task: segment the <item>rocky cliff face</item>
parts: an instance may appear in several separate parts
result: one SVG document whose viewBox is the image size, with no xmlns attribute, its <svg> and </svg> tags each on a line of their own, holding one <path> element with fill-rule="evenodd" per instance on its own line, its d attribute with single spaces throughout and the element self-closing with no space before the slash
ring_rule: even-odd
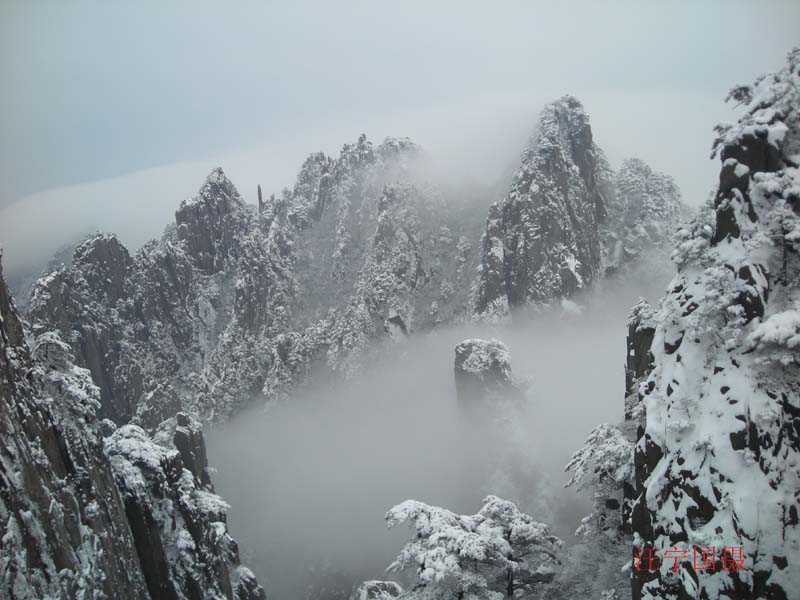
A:
<svg viewBox="0 0 800 600">
<path fill-rule="evenodd" d="M 800 374 L 797 351 L 800 328 L 800 292 L 798 288 L 800 237 L 800 50 L 794 50 L 783 70 L 736 89 L 730 95 L 746 108 L 737 125 L 720 127 L 716 146 L 722 161 L 718 190 L 693 223 L 682 230 L 676 256 L 679 272 L 673 282 L 638 340 L 651 336 L 652 366 L 633 365 L 632 372 L 646 377 L 637 390 L 639 410 L 645 413 L 635 453 L 635 490 L 631 491 L 634 545 L 645 554 L 654 548 L 659 555 L 653 568 L 633 571 L 633 598 L 794 598 L 800 588 L 800 572 L 791 565 L 800 555 L 800 475 Z"/>
<path fill-rule="evenodd" d="M 1 596 L 17 598 L 148 598 L 256 600 L 266 597 L 250 572 L 239 564 L 236 546 L 225 529 L 225 503 L 211 492 L 205 460 L 205 447 L 197 423 L 179 422 L 174 437 L 178 449 L 167 449 L 152 442 L 140 428 L 119 429 L 104 442 L 100 430 L 110 433 L 115 428 L 110 421 L 98 422 L 96 414 L 101 405 L 101 394 L 88 370 L 75 366 L 72 347 L 55 331 L 40 333 L 29 346 L 0 272 L 0 402 L 2 419 L 0 493 L 0 518 L 6 526 L 3 538 Z M 121 281 L 115 277 L 115 268 L 128 262 L 129 256 L 116 244 L 105 239 L 90 251 L 103 255 L 93 290 L 107 297 L 119 297 Z"/>
<path fill-rule="evenodd" d="M 592 286 L 603 276 L 622 274 L 646 262 L 663 263 L 677 226 L 686 215 L 677 186 L 669 176 L 654 171 L 640 159 L 625 160 L 617 174 L 613 172 L 593 139 L 589 118 L 576 98 L 566 96 L 546 106 L 504 200 L 490 207 L 482 240 L 481 261 L 474 303 L 474 313 L 477 318 L 493 321 L 502 320 L 526 306 L 542 307 L 556 303 Z"/>
<path fill-rule="evenodd" d="M 193 258 L 194 265 L 202 272 L 212 274 L 223 270 L 237 259 L 240 253 L 242 239 L 241 234 L 246 227 L 249 216 L 244 203 L 235 187 L 224 175 L 221 169 L 216 169 L 208 177 L 196 196 L 181 203 L 175 215 L 177 238 L 183 245 L 188 255 Z"/>
<path fill-rule="evenodd" d="M 136 598 L 147 596 L 135 546 L 110 466 L 102 451 L 102 439 L 92 427 L 97 399 L 97 388 L 93 386 L 86 371 L 74 369 L 67 361 L 66 345 L 55 338 L 40 341 L 35 350 L 45 361 L 40 368 L 35 364 L 4 280 L 0 272 L 0 475 L 0 518 L 3 524 L 0 595 L 10 598 L 76 598 L 96 592 L 99 597 Z M 58 396 L 48 396 L 44 390 L 64 388 Z"/>
<path fill-rule="evenodd" d="M 515 175 L 507 196 L 500 206 L 491 209 L 483 244 L 484 250 L 475 309 L 478 316 L 489 316 L 507 306 L 512 310 L 531 304 L 542 304 L 573 295 L 578 290 L 591 285 L 600 275 L 601 257 L 599 225 L 607 215 L 608 168 L 601 152 L 594 143 L 588 117 L 576 98 L 566 96 L 546 106 L 542 112 L 537 130 L 523 154 L 522 163 Z"/>
<path fill-rule="evenodd" d="M 105 441 L 105 449 L 125 505 L 125 511 L 139 556 L 143 575 L 151 597 L 168 600 L 201 600 L 207 598 L 224 598 L 242 600 L 262 600 L 267 598 L 250 570 L 239 564 L 238 547 L 227 531 L 226 524 L 227 503 L 213 493 L 203 459 L 206 450 L 200 438 L 195 439 L 195 445 L 169 449 L 153 442 L 141 428 L 126 424 L 112 433 Z M 183 414 L 178 419 L 186 423 L 176 429 L 175 440 L 183 440 L 190 429 Z"/>
</svg>

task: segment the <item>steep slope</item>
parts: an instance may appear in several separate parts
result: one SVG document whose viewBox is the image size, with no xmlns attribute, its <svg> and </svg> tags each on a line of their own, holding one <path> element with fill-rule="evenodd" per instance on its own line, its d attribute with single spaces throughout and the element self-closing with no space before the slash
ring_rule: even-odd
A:
<svg viewBox="0 0 800 600">
<path fill-rule="evenodd" d="M 0 471 L 0 518 L 3 524 L 0 595 L 22 599 L 49 598 L 79 598 L 95 592 L 111 597 L 136 599 L 146 596 L 146 588 L 122 501 L 114 482 L 110 466 L 103 453 L 100 437 L 83 420 L 83 415 L 75 414 L 75 431 L 66 430 L 58 425 L 54 410 L 91 412 L 92 406 L 46 402 L 37 371 L 5 282 L 0 271 Z M 75 376 L 86 386 L 88 377 L 78 372 Z M 72 388 L 80 395 L 80 385 Z"/>
<path fill-rule="evenodd" d="M 179 443 L 184 439 L 188 444 L 170 448 L 154 443 L 141 428 L 128 424 L 113 432 L 105 441 L 105 450 L 124 501 L 126 513 L 139 555 L 142 571 L 152 598 L 171 600 L 201 600 L 207 598 L 246 600 L 264 600 L 266 596 L 250 570 L 239 564 L 238 546 L 227 531 L 226 520 L 227 504 L 214 493 L 208 477 L 204 444 L 198 430 L 185 415 L 179 412 L 174 441 Z"/>
<path fill-rule="evenodd" d="M 522 163 L 515 175 L 507 196 L 500 205 L 491 208 L 484 238 L 481 271 L 475 302 L 476 315 L 487 318 L 499 317 L 528 304 L 542 304 L 573 295 L 578 290 L 589 286 L 601 275 L 601 255 L 599 223 L 606 219 L 609 169 L 601 152 L 594 143 L 588 117 L 579 102 L 574 97 L 566 96 L 545 106 L 536 131 L 523 155 Z"/>
<path fill-rule="evenodd" d="M 0 513 L 3 523 L 1 596 L 17 598 L 143 598 L 257 600 L 266 597 L 250 571 L 239 565 L 238 552 L 225 527 L 226 504 L 213 493 L 206 469 L 204 444 L 196 425 L 178 426 L 174 438 L 178 448 L 169 449 L 155 444 L 139 429 L 119 430 L 104 442 L 100 430 L 109 435 L 115 426 L 108 421 L 98 423 L 95 414 L 100 405 L 100 393 L 87 370 L 74 366 L 72 350 L 53 330 L 36 337 L 30 350 L 0 271 L 0 399 L 2 410 Z"/>
<path fill-rule="evenodd" d="M 638 388 L 639 402 L 628 408 L 629 415 L 645 413 L 635 453 L 635 482 L 630 494 L 635 548 L 645 557 L 653 550 L 659 555 L 652 567 L 633 571 L 633 598 L 796 598 L 800 585 L 800 519 L 798 515 L 800 492 L 800 379 L 798 348 L 800 311 L 800 51 L 791 52 L 786 66 L 779 72 L 733 90 L 730 96 L 746 108 L 736 125 L 720 126 L 716 145 L 722 164 L 717 192 L 690 226 L 682 230 L 676 257 L 679 271 L 657 309 L 645 317 L 646 324 L 635 324 L 641 342 L 652 336 L 649 358 L 643 351 L 636 369 L 647 378 Z"/>
<path fill-rule="evenodd" d="M 545 106 L 505 198 L 489 208 L 481 244 L 481 261 L 474 300 L 474 314 L 478 319 L 499 320 L 527 306 L 548 306 L 588 289 L 605 276 L 625 276 L 637 268 L 659 267 L 665 264 L 664 256 L 674 240 L 674 231 L 688 213 L 675 183 L 670 176 L 654 171 L 640 159 L 626 159 L 615 174 L 594 142 L 589 119 L 580 102 L 568 95 Z"/>
</svg>

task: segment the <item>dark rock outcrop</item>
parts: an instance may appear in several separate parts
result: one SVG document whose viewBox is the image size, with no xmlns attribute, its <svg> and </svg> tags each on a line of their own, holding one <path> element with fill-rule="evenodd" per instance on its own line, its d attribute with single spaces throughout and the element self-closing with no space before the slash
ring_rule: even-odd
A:
<svg viewBox="0 0 800 600">
<path fill-rule="evenodd" d="M 648 376 L 653 366 L 653 356 L 651 348 L 655 332 L 655 325 L 653 321 L 653 310 L 646 300 L 642 299 L 634 308 L 628 322 L 628 332 L 626 338 L 625 390 L 626 397 L 625 416 L 626 420 L 635 419 L 634 412 L 638 405 L 639 395 L 638 384 Z"/>
<path fill-rule="evenodd" d="M 490 206 L 486 223 L 486 229 L 481 241 L 481 258 L 479 289 L 477 296 L 476 313 L 485 319 L 491 321 L 501 320 L 509 315 L 509 309 L 508 296 L 506 288 L 506 276 L 503 213 L 501 204 L 495 203 Z"/>
<path fill-rule="evenodd" d="M 184 467 L 190 471 L 201 485 L 213 491 L 213 488 L 208 470 L 208 463 L 206 453 L 206 448 L 202 430 L 199 422 L 184 413 L 177 413 L 176 418 L 176 426 L 173 438 L 173 442 L 181 457 Z"/>
<path fill-rule="evenodd" d="M 175 439 L 188 442 L 182 449 L 170 450 L 154 443 L 141 428 L 129 424 L 118 429 L 105 441 L 105 448 L 124 501 L 127 516 L 139 555 L 145 580 L 152 598 L 201 600 L 210 596 L 239 600 L 264 600 L 266 596 L 248 569 L 239 564 L 238 547 L 227 531 L 226 522 L 227 506 L 221 498 L 213 494 L 205 467 L 200 470 L 201 480 L 191 469 L 204 462 L 205 448 L 201 434 L 184 415 L 176 428 Z"/>
<path fill-rule="evenodd" d="M 500 340 L 467 339 L 455 346 L 454 373 L 458 402 L 467 409 L 489 405 L 496 400 L 523 400 L 525 387 L 512 376 L 509 350 Z"/>
<path fill-rule="evenodd" d="M 237 257 L 239 251 L 240 233 L 247 218 L 244 202 L 236 189 L 223 173 L 222 169 L 216 168 L 208 177 L 197 195 L 191 199 L 183 201 L 175 214 L 177 238 L 184 243 L 187 253 L 194 259 L 194 263 L 203 273 L 211 274 L 222 270 Z"/>
<path fill-rule="evenodd" d="M 512 311 L 528 304 L 544 304 L 571 296 L 580 289 L 591 286 L 601 273 L 601 254 L 599 225 L 607 215 L 608 168 L 601 152 L 594 143 L 588 117 L 579 102 L 574 97 L 566 96 L 549 104 L 543 109 L 537 130 L 524 153 L 521 166 L 515 175 L 507 196 L 500 205 L 491 210 L 484 240 L 481 273 L 476 299 L 475 311 L 478 316 L 491 318 L 496 310 L 506 306 Z M 502 287 L 498 286 L 497 261 L 503 257 Z"/>
</svg>

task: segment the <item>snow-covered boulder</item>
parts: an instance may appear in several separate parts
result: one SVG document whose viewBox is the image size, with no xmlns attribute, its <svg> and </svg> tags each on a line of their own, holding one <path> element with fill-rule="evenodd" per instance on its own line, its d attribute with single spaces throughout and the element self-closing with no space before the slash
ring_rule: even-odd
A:
<svg viewBox="0 0 800 600">
<path fill-rule="evenodd" d="M 523 397 L 523 385 L 512 376 L 510 354 L 504 343 L 496 339 L 486 340 L 474 338 L 465 340 L 455 346 L 454 373 L 458 400 L 461 405 L 467 407 L 474 407 L 490 403 L 495 400 L 509 399 L 518 400 Z"/>
<path fill-rule="evenodd" d="M 392 581 L 370 580 L 357 585 L 351 595 L 349 600 L 392 600 L 399 597 L 403 592 L 403 588 L 397 583 Z"/>
</svg>

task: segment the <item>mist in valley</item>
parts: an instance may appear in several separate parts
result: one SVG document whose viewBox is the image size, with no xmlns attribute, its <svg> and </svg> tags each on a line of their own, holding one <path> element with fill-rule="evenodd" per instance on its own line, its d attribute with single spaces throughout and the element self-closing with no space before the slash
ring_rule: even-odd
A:
<svg viewBox="0 0 800 600">
<path fill-rule="evenodd" d="M 670 268 L 662 264 L 636 284 L 609 281 L 582 301 L 582 315 L 560 309 L 502 326 L 464 324 L 418 334 L 385 350 L 360 376 L 345 384 L 316 384 L 280 405 L 253 409 L 206 433 L 216 489 L 232 506 L 228 521 L 245 558 L 274 599 L 304 598 L 323 589 L 330 593 L 349 592 L 352 585 L 366 579 L 388 578 L 384 571 L 409 537 L 404 527 L 388 531 L 382 519 L 389 508 L 409 498 L 473 515 L 486 495 L 493 493 L 512 500 L 570 545 L 581 518 L 590 512 L 589 500 L 564 486 L 564 466 L 597 424 L 622 420 L 626 321 L 630 307 L 641 297 L 657 298 L 668 281 Z M 530 379 L 525 405 L 509 414 L 511 425 L 496 422 L 476 423 L 463 417 L 456 400 L 453 370 L 454 345 L 470 337 L 501 339 L 509 348 L 515 377 Z"/>
</svg>

